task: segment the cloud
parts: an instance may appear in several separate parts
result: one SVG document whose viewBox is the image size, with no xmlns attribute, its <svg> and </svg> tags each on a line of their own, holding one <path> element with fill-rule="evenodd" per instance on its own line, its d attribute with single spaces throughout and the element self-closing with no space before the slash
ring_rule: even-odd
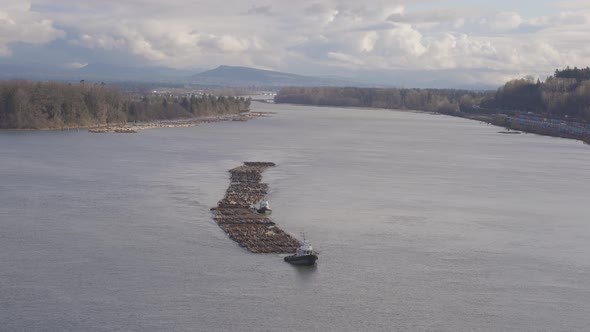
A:
<svg viewBox="0 0 590 332">
<path fill-rule="evenodd" d="M 70 63 L 66 63 L 62 66 L 65 68 L 70 69 L 79 69 L 87 66 L 88 64 L 89 63 L 71 62 Z"/>
<path fill-rule="evenodd" d="M 370 52 L 374 50 L 375 46 L 376 43 L 379 38 L 378 32 L 374 31 L 370 31 L 363 36 L 360 43 L 360 50 L 364 52 Z"/>
<path fill-rule="evenodd" d="M 438 23 L 453 22 L 457 20 L 463 19 L 477 13 L 477 11 L 471 8 L 449 8 L 445 9 L 433 9 L 421 11 L 407 13 L 403 11 L 399 11 L 390 15 L 387 19 L 389 21 L 399 23 L 411 23 L 415 24 L 420 23 Z"/>
<path fill-rule="evenodd" d="M 0 5 L 0 56 L 6 56 L 11 55 L 10 44 L 16 42 L 35 44 L 44 44 L 53 40 L 64 37 L 64 32 L 54 27 L 52 20 L 45 18 L 30 11 L 30 3 L 26 1 L 14 0 L 4 0 Z"/>
<path fill-rule="evenodd" d="M 496 31 L 507 31 L 515 29 L 519 27 L 523 23 L 523 19 L 518 13 L 512 12 L 500 12 L 490 17 L 484 18 L 481 20 L 482 25 L 486 26 L 490 29 Z"/>
<path fill-rule="evenodd" d="M 362 65 L 363 63 L 364 62 L 352 55 L 336 52 L 328 52 L 327 57 L 328 55 L 328 58 L 337 60 L 342 62 L 349 63 L 356 65 Z"/>
<path fill-rule="evenodd" d="M 433 71 L 454 71 L 464 73 L 456 76 L 464 80 L 468 74 L 478 79 L 494 79 L 521 72 L 550 73 L 556 68 L 568 65 L 586 66 L 590 55 L 587 33 L 590 29 L 590 8 L 585 1 L 558 1 L 552 11 L 546 10 L 540 15 L 531 15 L 522 9 L 506 10 L 493 3 L 456 7 L 450 2 L 395 0 L 373 0 L 362 2 L 351 0 L 254 1 L 228 0 L 224 1 L 154 0 L 103 1 L 81 0 L 36 0 L 32 3 L 18 0 L 3 0 L 0 6 L 0 55 L 9 60 L 12 50 L 28 49 L 15 47 L 18 43 L 50 47 L 63 44 L 62 52 L 73 52 L 64 62 L 84 63 L 94 61 L 100 55 L 111 59 L 179 68 L 212 67 L 221 64 L 243 65 L 308 74 L 333 74 L 399 70 L 424 71 L 427 76 Z"/>
<path fill-rule="evenodd" d="M 250 49 L 258 49 L 258 50 L 262 48 L 259 41 L 254 38 L 243 38 L 230 35 L 223 35 L 219 36 L 213 35 L 209 35 L 199 42 L 199 46 L 200 46 L 206 49 L 211 50 L 218 52 L 242 52 L 246 51 Z"/>
<path fill-rule="evenodd" d="M 270 5 L 261 5 L 257 6 L 253 5 L 250 7 L 246 13 L 246 14 L 251 15 L 268 15 L 268 16 L 272 15 L 272 6 Z"/>
<path fill-rule="evenodd" d="M 99 48 L 101 49 L 110 50 L 123 47 L 126 45 L 126 40 L 122 38 L 117 38 L 109 35 L 101 34 L 93 35 L 85 34 L 81 34 L 80 36 L 70 41 L 73 44 L 77 45 L 91 49 L 95 49 Z"/>
</svg>

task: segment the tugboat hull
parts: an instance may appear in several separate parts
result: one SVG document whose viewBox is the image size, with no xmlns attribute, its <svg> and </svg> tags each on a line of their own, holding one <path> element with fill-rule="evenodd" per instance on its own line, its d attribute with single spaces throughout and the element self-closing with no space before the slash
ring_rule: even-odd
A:
<svg viewBox="0 0 590 332">
<path fill-rule="evenodd" d="M 314 265 L 316 261 L 319 258 L 315 255 L 308 255 L 298 256 L 294 255 L 292 256 L 288 256 L 284 258 L 284 261 L 294 265 L 309 266 Z"/>
<path fill-rule="evenodd" d="M 273 211 L 269 208 L 263 207 L 259 209 L 258 208 L 257 213 L 262 214 L 271 214 L 272 212 Z"/>
</svg>

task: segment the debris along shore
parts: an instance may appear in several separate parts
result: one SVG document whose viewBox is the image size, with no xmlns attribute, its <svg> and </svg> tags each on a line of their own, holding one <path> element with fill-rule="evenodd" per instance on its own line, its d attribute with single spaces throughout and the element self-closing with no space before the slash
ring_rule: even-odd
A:
<svg viewBox="0 0 590 332">
<path fill-rule="evenodd" d="M 156 121 L 141 123 L 129 123 L 122 125 L 102 126 L 88 129 L 89 132 L 94 133 L 136 133 L 140 130 L 158 128 L 181 127 L 190 127 L 202 124 L 229 121 L 247 121 L 254 118 L 261 117 L 269 117 L 272 112 L 249 112 L 241 112 L 240 114 L 214 117 L 184 119 L 174 120 Z"/>
<path fill-rule="evenodd" d="M 251 207 L 264 199 L 268 189 L 268 184 L 260 182 L 262 178 L 262 172 L 267 168 L 276 165 L 271 162 L 244 162 L 244 165 L 229 170 L 231 177 L 231 183 L 227 190 L 224 198 L 218 202 L 218 206 L 211 209 L 214 213 L 214 219 L 220 227 L 227 233 L 230 238 L 246 249 L 253 253 L 294 253 L 300 242 L 276 226 L 272 220 L 263 214 L 259 214 Z"/>
</svg>

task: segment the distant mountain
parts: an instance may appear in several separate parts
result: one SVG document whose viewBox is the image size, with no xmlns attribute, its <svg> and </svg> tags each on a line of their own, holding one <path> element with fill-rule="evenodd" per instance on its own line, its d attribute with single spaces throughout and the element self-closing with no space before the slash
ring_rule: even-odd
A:
<svg viewBox="0 0 590 332">
<path fill-rule="evenodd" d="M 31 65 L 9 64 L 0 64 L 0 79 L 7 80 L 13 79 L 36 80 L 47 80 L 56 79 L 59 75 L 60 71 L 58 68 L 39 65 Z"/>
<path fill-rule="evenodd" d="M 81 79 L 117 81 L 150 81 L 154 82 L 175 80 L 177 81 L 185 78 L 187 74 L 186 71 L 163 67 L 144 67 L 122 66 L 99 63 L 94 63 L 78 69 L 71 70 L 69 74 L 78 76 Z"/>
<path fill-rule="evenodd" d="M 48 65 L 29 65 L 7 64 L 0 64 L 0 79 L 52 80 L 61 81 L 77 81 L 81 80 L 94 81 L 117 82 L 177 82 L 181 83 L 187 80 L 187 71 L 163 67 L 143 67 L 125 66 L 101 63 L 92 63 L 80 68 L 66 68 Z"/>
<path fill-rule="evenodd" d="M 222 65 L 214 69 L 191 75 L 195 70 L 190 71 L 163 67 L 119 65 L 100 63 L 92 63 L 80 68 L 65 68 L 61 66 L 33 64 L 0 63 L 0 79 L 52 80 L 56 81 L 77 82 L 81 80 L 119 84 L 132 82 L 153 84 L 198 85 L 206 86 L 269 89 L 276 89 L 286 86 L 327 86 L 340 87 L 344 86 L 365 87 L 396 87 L 441 88 L 479 90 L 494 90 L 498 87 L 480 82 L 462 83 L 465 77 L 474 76 L 468 71 L 458 73 L 454 71 L 431 71 L 426 74 L 422 71 L 414 70 L 400 70 L 390 71 L 380 70 L 366 71 L 358 73 L 348 73 L 351 77 L 333 76 L 307 76 L 275 71 L 263 70 L 254 68 Z"/>
<path fill-rule="evenodd" d="M 245 67 L 223 65 L 214 69 L 199 73 L 194 75 L 189 78 L 190 83 L 202 85 L 209 85 L 233 87 L 243 87 L 247 86 L 266 87 L 299 86 L 343 86 L 360 85 L 343 79 L 306 76 L 274 71 Z"/>
</svg>

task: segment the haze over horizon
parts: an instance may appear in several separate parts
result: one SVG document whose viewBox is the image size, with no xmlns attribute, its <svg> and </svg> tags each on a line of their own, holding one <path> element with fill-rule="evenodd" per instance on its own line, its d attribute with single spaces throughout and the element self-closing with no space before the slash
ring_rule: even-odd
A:
<svg viewBox="0 0 590 332">
<path fill-rule="evenodd" d="M 188 70 L 207 69 L 222 65 L 245 66 L 305 75 L 350 77 L 360 81 L 412 86 L 427 81 L 440 80 L 457 85 L 480 84 L 499 85 L 510 79 L 530 75 L 543 78 L 558 68 L 569 66 L 586 67 L 589 59 L 590 3 L 577 0 L 537 1 L 512 1 L 500 0 L 493 3 L 461 0 L 433 1 L 393 1 L 373 0 L 360 4 L 351 0 L 303 1 L 197 1 L 175 0 L 166 2 L 151 0 L 114 1 L 62 0 L 0 0 L 0 64 L 51 65 L 66 68 L 80 68 L 90 63 L 108 63 L 116 65 L 159 66 Z"/>
</svg>

